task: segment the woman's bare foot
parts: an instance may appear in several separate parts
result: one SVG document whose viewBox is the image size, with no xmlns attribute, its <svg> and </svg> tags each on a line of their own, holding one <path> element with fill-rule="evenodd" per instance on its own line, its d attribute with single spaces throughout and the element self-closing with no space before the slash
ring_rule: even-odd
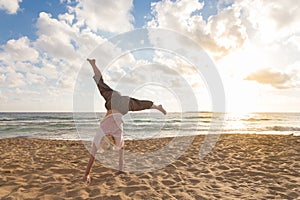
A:
<svg viewBox="0 0 300 200">
<path fill-rule="evenodd" d="M 88 57 L 87 61 L 93 66 L 95 65 L 96 61 L 95 59 L 89 59 Z"/>
<path fill-rule="evenodd" d="M 163 105 L 159 105 L 158 108 L 159 112 L 160 110 L 165 116 L 167 114 L 166 110 L 161 106 Z"/>
<path fill-rule="evenodd" d="M 166 110 L 161 106 L 163 105 L 160 105 L 156 106 L 158 105 L 153 105 L 152 108 L 156 109 L 163 113 L 165 116 L 167 114 Z"/>
</svg>

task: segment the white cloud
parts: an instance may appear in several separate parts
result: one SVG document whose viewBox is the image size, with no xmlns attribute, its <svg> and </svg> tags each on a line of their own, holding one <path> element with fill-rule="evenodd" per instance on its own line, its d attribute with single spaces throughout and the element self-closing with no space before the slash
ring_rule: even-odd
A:
<svg viewBox="0 0 300 200">
<path fill-rule="evenodd" d="M 249 34 L 253 34 L 253 40 L 258 40 L 263 43 L 271 43 L 280 39 L 284 39 L 285 40 L 287 36 L 290 36 L 300 31 L 300 4 L 294 0 L 288 0 L 284 1 L 278 0 L 238 0 L 234 5 L 241 8 L 243 14 L 242 18 L 247 26 Z"/>
<path fill-rule="evenodd" d="M 165 73 L 171 75 L 171 76 L 180 74 L 181 76 L 186 77 L 190 75 L 195 75 L 197 72 L 195 67 L 190 64 L 180 57 L 176 55 L 164 52 L 158 51 L 156 51 L 153 59 L 154 63 L 158 63 L 165 67 L 161 70 L 166 69 L 168 70 Z M 169 68 L 174 71 L 172 72 L 174 73 L 170 73 L 170 70 L 167 69 Z"/>
<path fill-rule="evenodd" d="M 44 85 L 44 84 L 46 80 L 47 79 L 43 76 L 29 72 L 27 72 L 26 75 L 26 80 L 29 84 L 34 85 Z"/>
<path fill-rule="evenodd" d="M 80 20 L 75 17 L 74 13 L 67 13 L 59 15 L 57 19 L 53 18 L 50 14 L 41 12 L 36 24 L 38 38 L 34 41 L 29 41 L 27 37 L 23 37 L 17 40 L 12 40 L 2 47 L 3 50 L 0 54 L 0 59 L 3 65 L 0 70 L 3 75 L 0 80 L 10 88 L 20 87 L 24 91 L 34 91 L 28 88 L 34 86 L 36 91 L 38 91 L 47 86 L 50 91 L 43 98 L 48 95 L 61 96 L 61 94 L 72 94 L 78 71 L 83 63 L 87 64 L 85 60 L 95 48 L 106 40 L 94 32 Z M 101 50 L 95 57 L 100 64 L 106 61 L 106 59 L 121 54 L 121 50 L 108 42 L 106 48 Z M 92 76 L 91 68 L 88 66 L 90 74 Z"/>
<path fill-rule="evenodd" d="M 23 91 L 18 88 L 16 88 L 14 92 L 15 94 L 20 95 L 22 92 Z"/>
<path fill-rule="evenodd" d="M 273 80 L 269 79 L 265 84 L 280 88 L 286 87 L 294 89 L 299 86 L 299 77 L 295 75 L 300 71 L 292 70 L 298 68 L 300 47 L 299 43 L 300 23 L 299 4 L 292 0 L 283 1 L 279 0 L 239 0 L 235 1 L 229 0 L 220 0 L 218 13 L 205 20 L 201 15 L 203 3 L 196 0 L 165 0 L 151 4 L 153 18 L 147 25 L 151 27 L 160 27 L 175 30 L 191 38 L 206 49 L 216 58 L 220 59 L 218 62 L 221 73 L 227 81 L 232 77 L 239 79 L 229 87 L 236 85 L 236 97 L 246 90 L 243 86 L 255 89 L 269 74 L 278 77 Z M 37 30 L 37 38 L 34 42 L 25 37 L 9 41 L 0 48 L 0 83 L 10 88 L 15 92 L 27 89 L 39 83 L 45 83 L 47 87 L 47 95 L 54 95 L 61 102 L 66 101 L 59 98 L 66 92 L 72 93 L 78 70 L 84 63 L 88 69 L 85 73 L 92 73 L 85 59 L 93 49 L 107 39 L 100 36 L 103 32 L 119 33 L 133 29 L 132 0 L 110 1 L 77 0 L 73 1 L 67 0 L 60 0 L 61 3 L 67 3 L 69 11 L 59 15 L 57 20 L 49 14 L 43 12 L 39 15 L 36 26 Z M 131 55 L 118 59 L 105 75 L 108 81 L 114 83 L 124 75 L 126 83 L 137 81 L 150 80 L 147 73 L 154 73 L 150 70 L 136 70 L 137 74 L 128 74 L 129 70 L 134 70 L 136 66 L 150 64 L 145 60 L 137 60 Z M 192 76 L 193 72 L 189 65 L 174 57 L 168 58 L 156 54 L 155 61 L 166 66 L 171 66 L 186 79 L 188 79 L 193 88 L 199 87 L 199 83 Z M 101 69 L 101 63 L 105 63 L 110 58 L 121 54 L 121 50 L 111 44 L 107 44 L 106 48 L 94 54 Z M 0 0 L 0 8 L 9 11 L 7 5 L 15 3 L 15 8 L 9 13 L 16 13 L 19 8 L 19 1 L 14 0 L 6 1 Z M 246 76 L 253 75 L 261 69 L 273 68 L 264 74 L 263 78 L 257 77 L 251 78 L 257 82 L 241 80 Z M 171 72 L 162 67 L 153 74 L 160 76 Z M 180 82 L 170 79 L 170 87 L 179 86 Z M 2 96 L 7 96 L 6 90 L 2 90 Z M 200 87 L 204 86 L 201 82 Z"/>
<path fill-rule="evenodd" d="M 15 99 L 15 104 L 19 101 L 16 96 L 16 92 L 22 92 L 23 102 L 28 102 L 31 94 L 35 91 L 37 95 L 46 86 L 49 91 L 41 96 L 41 100 L 50 95 L 55 96 L 60 102 L 69 101 L 68 99 L 60 99 L 62 95 L 67 95 L 71 98 L 78 71 L 83 64 L 87 65 L 85 60 L 98 45 L 106 40 L 99 35 L 99 31 L 120 32 L 128 31 L 133 29 L 133 17 L 130 12 L 133 6 L 132 1 L 124 1 L 119 2 L 109 1 L 77 1 L 76 8 L 68 7 L 69 11 L 59 15 L 57 19 L 53 17 L 49 13 L 41 12 L 38 17 L 36 25 L 37 31 L 37 40 L 31 41 L 26 37 L 22 37 L 16 40 L 11 40 L 1 47 L 0 53 L 1 71 L 0 81 L 8 88 L 13 88 L 9 98 Z M 113 45 L 107 44 L 106 48 L 101 50 L 100 54 L 95 56 L 99 64 L 115 55 L 120 55 L 121 51 Z M 74 2 L 62 0 L 61 3 L 73 4 Z M 10 106 L 10 108 L 16 109 L 20 109 L 21 107 Z M 3 95 L 8 95 L 8 91 L 3 91 Z M 91 68 L 88 66 L 90 75 L 92 76 Z"/>
<path fill-rule="evenodd" d="M 18 98 L 16 99 L 30 100 L 37 99 L 35 98 L 40 97 L 41 93 L 37 91 L 33 90 L 32 90 L 29 88 L 25 88 L 19 89 L 21 88 L 17 87 L 13 89 L 11 89 L 8 91 L 7 92 L 8 96 Z"/>
<path fill-rule="evenodd" d="M 104 39 L 98 35 L 92 32 L 88 27 L 84 28 L 79 22 L 71 22 L 74 16 L 73 14 L 68 14 L 60 15 L 59 19 L 52 18 L 51 14 L 44 13 L 40 13 L 37 23 L 38 33 L 38 38 L 35 43 L 35 46 L 49 57 L 57 59 L 62 59 L 70 65 L 78 67 L 78 63 L 82 62 L 91 52 L 95 47 L 104 41 Z M 64 18 L 67 16 L 68 19 Z"/>
<path fill-rule="evenodd" d="M 35 73 L 42 75 L 44 75 L 49 78 L 56 78 L 56 87 L 69 88 L 71 92 L 75 83 L 77 73 L 79 69 L 94 48 L 105 40 L 104 39 L 91 31 L 88 27 L 83 28 L 79 21 L 74 20 L 74 14 L 67 13 L 59 16 L 59 19 L 51 18 L 53 17 L 49 14 L 41 12 L 37 22 L 38 34 L 38 38 L 35 43 L 36 48 L 43 53 L 43 57 L 41 57 L 42 66 L 39 70 L 35 68 Z"/>
<path fill-rule="evenodd" d="M 34 63 L 37 62 L 39 55 L 38 51 L 33 48 L 30 41 L 27 37 L 22 37 L 16 40 L 12 39 L 10 40 L 3 46 L 1 48 L 3 51 L 0 52 L 0 61 L 1 59 L 4 63 L 10 61 L 29 61 Z"/>
<path fill-rule="evenodd" d="M 55 67 L 59 65 L 59 62 L 51 61 L 52 60 L 47 60 L 47 58 L 42 59 L 41 57 L 40 66 L 37 66 L 31 63 L 21 62 L 17 62 L 14 64 L 14 68 L 11 69 L 13 70 L 25 73 L 29 72 L 47 77 L 47 79 L 55 79 L 58 77 L 59 71 L 57 67 Z"/>
<path fill-rule="evenodd" d="M 91 52 L 93 50 L 99 45 L 103 43 L 106 39 L 94 33 L 88 28 L 80 31 L 80 33 L 76 35 L 75 39 L 74 39 L 78 45 L 79 49 L 78 47 L 77 52 L 84 56 L 88 56 Z"/>
<path fill-rule="evenodd" d="M 73 14 L 66 13 L 58 15 L 58 19 L 65 22 L 66 23 L 70 25 L 74 24 L 73 23 L 74 18 L 75 20 L 75 16 Z"/>
<path fill-rule="evenodd" d="M 46 13 L 42 12 L 39 16 L 37 23 L 38 33 L 39 37 L 35 43 L 35 46 L 41 51 L 45 52 L 51 56 L 56 58 L 67 59 L 75 59 L 77 56 L 75 51 L 75 47 L 71 43 L 75 35 L 75 30 L 71 30 L 73 29 L 63 21 L 59 21 L 51 17 L 51 15 Z"/>
<path fill-rule="evenodd" d="M 3 102 L 1 103 L 6 102 L 7 102 L 8 98 L 6 95 L 2 94 L 2 92 L 0 89 L 0 100 Z"/>
<path fill-rule="evenodd" d="M 58 88 L 63 89 L 70 89 L 69 92 L 74 88 L 74 85 L 76 81 L 76 74 L 72 73 L 73 74 L 69 74 L 60 76 L 56 83 Z"/>
<path fill-rule="evenodd" d="M 158 27 L 172 29 L 192 38 L 213 55 L 217 59 L 223 58 L 238 49 L 243 47 L 246 41 L 249 40 L 253 43 L 260 44 L 273 44 L 287 39 L 300 32 L 300 4 L 292 0 L 283 1 L 279 0 L 238 0 L 234 2 L 230 0 L 224 0 L 219 2 L 218 14 L 210 16 L 205 22 L 201 14 L 201 10 L 204 5 L 196 0 L 180 0 L 172 1 L 170 0 L 160 1 L 152 4 L 152 9 L 153 19 L 146 24 L 151 27 Z"/>
<path fill-rule="evenodd" d="M 84 20 L 85 24 L 89 27 L 94 31 L 100 30 L 101 31 L 106 31 L 118 33 L 128 31 L 133 29 L 132 23 L 134 19 L 133 15 L 130 12 L 133 7 L 133 0 L 120 0 L 116 1 L 104 0 L 100 1 L 88 0 L 81 0 L 74 10 L 75 14 L 76 12 L 77 20 Z"/>
<path fill-rule="evenodd" d="M 155 17 L 149 24 L 150 25 L 154 25 L 173 29 L 178 30 L 185 28 L 186 27 L 183 27 L 189 25 L 187 24 L 190 19 L 192 12 L 199 10 L 203 8 L 204 3 L 199 2 L 196 0 L 182 0 L 174 1 L 167 0 L 163 1 L 151 3 L 152 11 L 152 12 Z"/>
<path fill-rule="evenodd" d="M 60 3 L 65 3 L 69 4 L 72 3 L 72 0 L 60 0 Z M 77 1 L 79 0 L 74 0 Z"/>
<path fill-rule="evenodd" d="M 188 4 L 191 1 L 162 1 L 152 5 L 154 18 L 148 24 L 148 26 L 172 29 L 192 38 L 212 54 L 216 58 L 220 58 L 217 62 L 220 73 L 222 77 L 231 106 L 230 107 L 231 111 L 242 110 L 246 107 L 251 111 L 258 109 L 259 110 L 269 110 L 274 108 L 283 110 L 289 106 L 281 103 L 272 106 L 268 106 L 274 97 L 275 100 L 279 94 L 274 95 L 267 93 L 271 91 L 280 91 L 287 100 L 283 102 L 287 102 L 291 99 L 299 89 L 300 85 L 299 70 L 293 70 L 299 66 L 299 58 L 300 48 L 299 44 L 300 26 L 299 8 L 300 4 L 292 0 L 286 1 L 274 0 L 239 0 L 235 1 L 227 0 L 220 2 L 220 6 L 217 14 L 208 18 L 205 22 L 201 15 L 201 11 L 196 13 L 193 9 L 189 10 L 192 15 L 182 20 L 186 14 L 180 15 L 179 3 L 184 3 Z M 243 78 L 254 74 L 265 68 L 269 68 L 273 69 L 263 73 L 256 74 L 255 81 L 247 81 Z M 273 79 L 268 75 L 274 75 Z M 182 48 L 187 48 L 184 44 Z M 263 76 L 259 79 L 258 75 Z M 264 82 L 264 84 L 258 82 Z"/>
<path fill-rule="evenodd" d="M 6 78 L 7 77 L 3 74 L 0 74 L 0 85 L 4 85 Z"/>
<path fill-rule="evenodd" d="M 299 53 L 300 49 L 300 34 L 298 35 L 294 35 L 289 38 L 286 42 L 286 43 L 290 44 L 294 47 L 296 47 L 296 48 Z"/>
<path fill-rule="evenodd" d="M 220 11 L 217 15 L 209 17 L 206 22 L 199 11 L 203 8 L 203 3 L 201 3 L 196 0 L 181 0 L 173 1 L 167 0 L 151 4 L 154 17 L 147 25 L 151 27 L 158 27 L 171 29 L 179 32 L 193 39 L 201 46 L 212 53 L 215 58 L 221 58 L 234 50 L 241 47 L 246 39 L 247 39 L 246 30 L 239 17 L 241 13 L 239 8 L 235 7 L 228 7 Z M 196 14 L 197 10 L 199 14 Z"/>
<path fill-rule="evenodd" d="M 0 0 L 0 10 L 6 10 L 6 12 L 10 14 L 14 14 L 18 12 L 17 11 L 19 10 L 19 3 L 23 2 L 21 1 L 23 0 Z"/>
<path fill-rule="evenodd" d="M 262 69 L 251 74 L 246 77 L 245 80 L 255 81 L 262 84 L 267 84 L 272 86 L 278 89 L 285 89 L 294 87 L 293 83 L 292 82 L 295 77 L 295 74 L 290 74 L 285 72 L 275 71 L 276 70 L 265 68 L 267 69 Z"/>
<path fill-rule="evenodd" d="M 25 78 L 23 74 L 18 72 L 11 72 L 6 74 L 6 83 L 5 83 L 7 87 L 17 87 L 26 86 Z"/>
</svg>

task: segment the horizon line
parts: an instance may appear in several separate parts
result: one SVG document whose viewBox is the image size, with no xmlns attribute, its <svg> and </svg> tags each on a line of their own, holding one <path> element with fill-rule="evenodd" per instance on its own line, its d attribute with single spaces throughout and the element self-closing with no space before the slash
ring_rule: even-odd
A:
<svg viewBox="0 0 300 200">
<path fill-rule="evenodd" d="M 106 111 L 0 111 L 0 113 L 106 113 Z M 239 112 L 231 111 L 220 112 L 218 111 L 208 111 L 202 110 L 204 111 L 187 111 L 181 112 L 177 111 L 169 112 L 167 113 L 230 113 L 228 114 L 235 113 L 240 114 Z M 241 114 L 261 113 L 300 113 L 300 111 L 251 111 L 247 112 L 241 112 Z M 137 111 L 139 112 L 134 112 L 137 113 L 148 113 L 143 111 Z"/>
</svg>

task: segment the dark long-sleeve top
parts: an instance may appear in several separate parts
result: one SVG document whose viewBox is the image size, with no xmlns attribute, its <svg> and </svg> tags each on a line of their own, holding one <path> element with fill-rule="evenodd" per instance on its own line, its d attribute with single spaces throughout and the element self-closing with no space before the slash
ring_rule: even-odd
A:
<svg viewBox="0 0 300 200">
<path fill-rule="evenodd" d="M 128 111 L 138 111 L 142 110 L 149 109 L 152 107 L 153 103 L 152 101 L 144 100 L 140 100 L 126 96 L 122 96 L 119 92 L 112 89 L 105 83 L 104 82 L 102 76 L 96 76 L 96 75 L 93 77 L 101 94 L 105 100 L 105 106 L 107 110 L 111 110 L 111 109 L 119 111 L 120 113 L 124 115 L 128 113 Z"/>
</svg>

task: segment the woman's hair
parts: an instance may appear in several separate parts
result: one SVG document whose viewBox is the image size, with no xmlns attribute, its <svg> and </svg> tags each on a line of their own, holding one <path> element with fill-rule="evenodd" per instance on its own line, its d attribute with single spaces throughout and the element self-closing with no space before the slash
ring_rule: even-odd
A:
<svg viewBox="0 0 300 200">
<path fill-rule="evenodd" d="M 116 142 L 115 143 L 115 138 L 111 135 L 107 135 L 103 136 L 100 142 L 100 148 L 102 148 L 104 150 L 111 150 L 114 146 Z"/>
</svg>

